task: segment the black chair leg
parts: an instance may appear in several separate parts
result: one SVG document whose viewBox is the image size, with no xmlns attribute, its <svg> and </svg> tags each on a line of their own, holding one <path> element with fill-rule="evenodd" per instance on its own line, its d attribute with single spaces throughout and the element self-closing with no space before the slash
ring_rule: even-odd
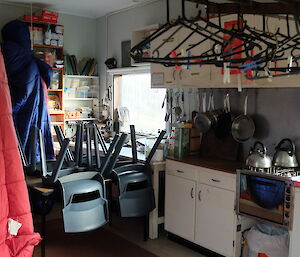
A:
<svg viewBox="0 0 300 257">
<path fill-rule="evenodd" d="M 112 194 L 112 182 L 108 182 L 107 187 L 107 197 L 108 201 L 109 215 L 109 226 L 112 226 L 112 203 L 113 199 Z"/>
<path fill-rule="evenodd" d="M 144 217 L 144 241 L 146 242 L 148 240 L 149 236 L 149 214 L 145 216 Z"/>
</svg>

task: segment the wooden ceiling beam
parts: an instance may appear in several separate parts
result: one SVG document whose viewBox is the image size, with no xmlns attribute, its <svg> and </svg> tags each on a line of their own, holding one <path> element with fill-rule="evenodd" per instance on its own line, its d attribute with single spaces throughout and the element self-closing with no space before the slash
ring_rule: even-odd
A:
<svg viewBox="0 0 300 257">
<path fill-rule="evenodd" d="M 221 10 L 221 14 L 231 14 L 239 12 L 243 14 L 267 14 L 265 15 L 272 14 L 295 14 L 295 10 L 299 10 L 297 11 L 300 12 L 300 0 L 278 0 L 281 2 L 275 3 L 264 3 L 252 1 L 236 0 L 232 0 L 236 3 L 222 3 L 220 4 L 212 2 L 209 2 L 209 13 L 217 13 Z M 189 0 L 187 1 L 196 2 L 202 4 L 206 4 L 208 0 Z"/>
</svg>

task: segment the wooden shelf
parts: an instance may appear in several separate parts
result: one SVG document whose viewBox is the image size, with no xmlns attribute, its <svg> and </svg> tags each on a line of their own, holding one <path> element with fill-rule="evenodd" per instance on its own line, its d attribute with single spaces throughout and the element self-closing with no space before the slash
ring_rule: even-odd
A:
<svg viewBox="0 0 300 257">
<path fill-rule="evenodd" d="M 48 89 L 49 92 L 62 92 L 64 90 L 62 89 Z"/>
<path fill-rule="evenodd" d="M 53 70 L 64 71 L 64 68 L 60 68 L 52 67 Z"/>
<path fill-rule="evenodd" d="M 50 115 L 64 115 L 64 111 L 61 110 L 57 111 L 50 110 Z"/>
<path fill-rule="evenodd" d="M 94 121 L 95 119 L 95 121 L 99 119 L 96 118 L 80 118 L 76 119 L 65 119 L 65 121 Z"/>
<path fill-rule="evenodd" d="M 98 98 L 69 98 L 65 97 L 64 100 L 73 101 L 89 101 L 98 100 Z"/>
<path fill-rule="evenodd" d="M 77 75 L 64 75 L 64 78 L 77 78 L 81 79 L 79 78 L 86 79 L 96 79 L 100 77 L 98 76 L 91 76 Z"/>
<path fill-rule="evenodd" d="M 62 50 L 64 48 L 62 47 L 49 45 L 39 44 L 33 44 L 34 47 L 47 48 L 58 49 Z"/>
<path fill-rule="evenodd" d="M 36 21 L 32 21 L 33 24 L 48 25 L 62 26 L 64 26 L 57 23 L 48 22 Z M 29 23 L 30 25 L 31 21 L 27 21 L 23 19 L 22 20 L 23 22 L 28 23 Z"/>
</svg>

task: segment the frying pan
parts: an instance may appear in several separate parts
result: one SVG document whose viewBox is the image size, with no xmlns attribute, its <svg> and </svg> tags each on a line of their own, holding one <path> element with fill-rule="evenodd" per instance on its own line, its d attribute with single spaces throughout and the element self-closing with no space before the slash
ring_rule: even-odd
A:
<svg viewBox="0 0 300 257">
<path fill-rule="evenodd" d="M 209 131 L 210 129 L 214 127 L 217 121 L 217 113 L 214 109 L 214 103 L 213 94 L 211 94 L 209 98 L 208 111 L 204 110 L 206 109 L 206 94 L 205 92 L 202 96 L 202 100 L 203 108 L 202 112 L 198 114 L 195 118 L 195 126 L 201 133 L 205 133 Z"/>
<path fill-rule="evenodd" d="M 231 113 L 230 112 L 230 103 L 229 94 L 227 93 L 224 97 L 224 110 L 218 117 L 217 123 L 215 127 L 215 134 L 217 138 L 222 139 L 223 139 L 229 136 L 231 132 L 232 122 L 233 118 Z"/>
<path fill-rule="evenodd" d="M 253 119 L 247 115 L 248 95 L 245 96 L 244 105 L 244 114 L 237 116 L 234 120 L 232 124 L 232 135 L 235 140 L 240 143 L 243 143 L 250 139 L 254 134 L 255 130 L 255 125 Z"/>
</svg>

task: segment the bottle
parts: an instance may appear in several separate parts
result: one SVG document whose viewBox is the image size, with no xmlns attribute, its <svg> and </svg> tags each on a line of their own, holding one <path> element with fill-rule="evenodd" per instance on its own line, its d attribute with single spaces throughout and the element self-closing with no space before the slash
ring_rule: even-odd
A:
<svg viewBox="0 0 300 257">
<path fill-rule="evenodd" d="M 172 157 L 174 156 L 175 142 L 175 128 L 172 128 L 170 135 L 169 133 L 168 142 L 168 156 Z"/>
</svg>

